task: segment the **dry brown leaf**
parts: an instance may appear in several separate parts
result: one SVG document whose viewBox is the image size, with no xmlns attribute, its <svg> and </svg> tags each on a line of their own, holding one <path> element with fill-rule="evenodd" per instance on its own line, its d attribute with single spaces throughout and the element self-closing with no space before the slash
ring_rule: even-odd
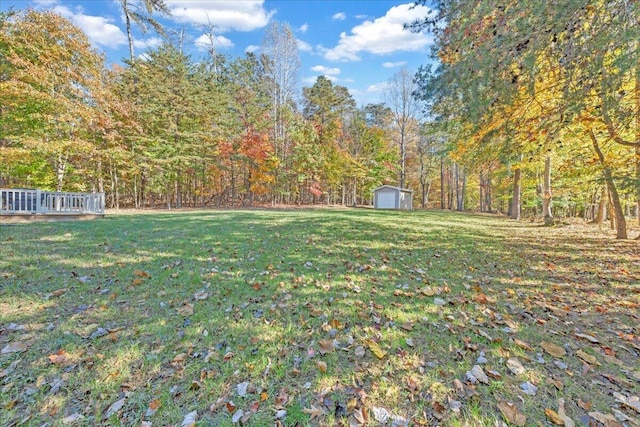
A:
<svg viewBox="0 0 640 427">
<path fill-rule="evenodd" d="M 616 399 L 616 400 L 633 409 L 637 412 L 640 413 L 640 398 L 637 396 L 625 396 L 620 393 L 616 392 L 612 393 Z"/>
<path fill-rule="evenodd" d="M 533 349 L 530 344 L 524 341 L 522 341 L 518 339 L 514 339 L 514 343 L 519 347 L 525 350 L 529 351 L 533 351 Z"/>
<path fill-rule="evenodd" d="M 225 403 L 225 407 L 227 411 L 229 414 L 233 414 L 236 410 L 237 408 L 235 404 L 231 401 L 229 401 Z"/>
<path fill-rule="evenodd" d="M 515 405 L 509 402 L 503 401 L 498 404 L 498 407 L 502 414 L 504 415 L 508 422 L 517 426 L 522 427 L 526 425 L 527 418 Z"/>
<path fill-rule="evenodd" d="M 60 349 L 62 350 L 60 350 L 54 354 L 49 355 L 48 358 L 51 362 L 51 363 L 59 365 L 64 363 L 66 362 L 68 358 L 67 357 L 68 353 L 64 350 Z"/>
<path fill-rule="evenodd" d="M 588 412 L 589 411 L 590 411 L 592 407 L 592 403 L 590 401 L 586 401 L 586 402 L 581 399 L 578 399 L 577 401 L 577 405 L 584 410 Z"/>
<path fill-rule="evenodd" d="M 27 343 L 23 342 L 16 341 L 8 344 L 4 347 L 2 349 L 0 352 L 2 354 L 6 354 L 23 352 L 27 350 L 29 345 Z"/>
<path fill-rule="evenodd" d="M 344 328 L 344 325 L 337 319 L 334 318 L 329 321 L 329 325 L 333 328 L 339 330 Z"/>
<path fill-rule="evenodd" d="M 185 361 L 187 356 L 186 353 L 181 353 L 177 355 L 172 359 L 172 363 L 176 364 L 181 363 Z"/>
<path fill-rule="evenodd" d="M 407 331 L 412 331 L 414 327 L 414 324 L 411 322 L 406 322 L 401 325 L 402 329 L 406 330 Z"/>
<path fill-rule="evenodd" d="M 353 412 L 353 415 L 355 419 L 359 424 L 363 425 L 367 423 L 368 421 L 368 415 L 366 409 L 367 408 L 363 406 L 363 407 L 355 409 Z"/>
<path fill-rule="evenodd" d="M 553 423 L 557 425 L 564 426 L 564 421 L 559 415 L 556 411 L 550 408 L 546 408 L 545 410 L 545 414 L 549 420 Z"/>
<path fill-rule="evenodd" d="M 321 373 L 326 373 L 327 371 L 327 363 L 323 361 L 318 361 L 317 360 L 316 365 L 318 369 Z"/>
<path fill-rule="evenodd" d="M 334 341 L 330 339 L 323 339 L 318 341 L 319 348 L 319 352 L 323 355 L 334 351 L 335 350 Z"/>
<path fill-rule="evenodd" d="M 161 406 L 161 401 L 157 399 L 153 399 L 155 400 L 150 401 L 146 412 L 144 416 L 148 418 L 154 415 Z"/>
<path fill-rule="evenodd" d="M 275 404 L 276 408 L 281 408 L 287 405 L 290 399 L 290 397 L 288 393 L 288 388 L 284 387 L 279 390 L 277 397 L 276 395 L 276 397 Z"/>
<path fill-rule="evenodd" d="M 140 270 L 135 270 L 133 275 L 144 278 L 149 278 L 151 277 L 150 274 L 144 271 Z"/>
<path fill-rule="evenodd" d="M 121 398 L 115 402 L 111 405 L 109 407 L 105 412 L 103 416 L 103 420 L 107 420 L 108 419 L 113 415 L 120 411 L 124 405 L 126 401 L 126 398 Z"/>
<path fill-rule="evenodd" d="M 566 354 L 566 350 L 562 347 L 555 344 L 549 342 L 543 341 L 541 344 L 542 348 L 549 354 L 554 357 L 559 358 L 563 358 Z"/>
<path fill-rule="evenodd" d="M 623 427 L 622 423 L 618 422 L 614 416 L 610 414 L 605 414 L 598 412 L 588 412 L 588 415 L 592 418 L 601 423 L 606 427 Z"/>
<path fill-rule="evenodd" d="M 177 313 L 183 316 L 187 316 L 195 314 L 194 313 L 194 305 L 190 303 L 185 302 L 183 305 L 177 308 Z"/>
<path fill-rule="evenodd" d="M 590 364 L 591 365 L 601 366 L 600 362 L 593 356 L 588 354 L 581 350 L 578 350 L 575 355 L 585 362 Z"/>
<path fill-rule="evenodd" d="M 311 404 L 311 408 L 305 408 L 304 407 L 303 412 L 310 415 L 310 419 L 312 420 L 317 417 L 319 417 L 325 414 L 324 409 L 323 411 L 322 407 Z"/>
<path fill-rule="evenodd" d="M 54 291 L 49 294 L 49 298 L 58 297 L 66 293 L 68 290 L 67 288 L 63 288 Z"/>
</svg>

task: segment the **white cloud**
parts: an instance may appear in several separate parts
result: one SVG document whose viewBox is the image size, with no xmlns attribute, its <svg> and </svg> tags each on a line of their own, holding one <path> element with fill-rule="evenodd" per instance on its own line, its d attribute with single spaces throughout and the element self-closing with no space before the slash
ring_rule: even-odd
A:
<svg viewBox="0 0 640 427">
<path fill-rule="evenodd" d="M 312 67 L 311 66 L 311 70 L 318 73 L 329 76 L 336 75 L 341 73 L 341 70 L 338 68 L 329 68 L 321 65 L 317 65 Z"/>
<path fill-rule="evenodd" d="M 342 12 L 338 12 L 340 13 L 337 13 L 332 16 L 332 20 L 345 20 L 346 18 L 346 14 Z"/>
<path fill-rule="evenodd" d="M 260 50 L 261 48 L 260 46 L 254 45 L 250 45 L 245 49 L 245 53 L 254 53 Z"/>
<path fill-rule="evenodd" d="M 310 44 L 299 39 L 296 39 L 297 45 L 299 50 L 303 52 L 311 52 L 313 49 L 311 45 Z"/>
<path fill-rule="evenodd" d="M 34 3 L 39 6 L 44 7 L 53 6 L 51 5 L 57 4 L 57 0 L 34 0 Z"/>
<path fill-rule="evenodd" d="M 220 31 L 227 31 L 231 30 L 244 31 L 251 31 L 266 26 L 275 11 L 268 11 L 264 9 L 264 0 L 245 0 L 241 1 L 233 0 L 207 1 L 195 0 L 168 0 L 167 3 L 171 11 L 173 19 L 183 22 L 205 25 L 212 24 Z"/>
<path fill-rule="evenodd" d="M 154 48 L 158 46 L 162 43 L 162 39 L 158 37 L 151 37 L 151 38 L 144 40 L 134 40 L 134 47 L 139 49 Z"/>
<path fill-rule="evenodd" d="M 371 93 L 374 92 L 382 92 L 386 90 L 389 84 L 388 82 L 381 82 L 383 83 L 379 83 L 371 85 L 367 88 L 367 92 Z"/>
<path fill-rule="evenodd" d="M 408 63 L 405 61 L 400 61 L 398 62 L 385 62 L 382 64 L 384 68 L 391 68 L 400 67 L 405 65 Z"/>
<path fill-rule="evenodd" d="M 367 52 L 378 55 L 387 54 L 399 51 L 420 51 L 433 41 L 431 37 L 423 33 L 414 33 L 404 28 L 404 24 L 409 23 L 417 19 L 421 19 L 434 11 L 425 6 L 413 6 L 413 4 L 404 4 L 393 7 L 383 16 L 372 21 L 368 20 L 352 28 L 351 33 L 341 33 L 338 45 L 325 51 L 325 58 L 329 60 L 355 61 L 360 60 L 360 53 Z"/>
<path fill-rule="evenodd" d="M 70 20 L 83 31 L 93 43 L 112 48 L 116 48 L 127 43 L 127 38 L 123 31 L 117 26 L 111 23 L 110 19 L 100 16 L 85 15 L 83 11 L 79 7 L 75 12 L 65 6 L 58 5 L 52 9 L 57 13 Z"/>
<path fill-rule="evenodd" d="M 302 33 L 306 33 L 309 27 L 308 23 L 307 23 L 303 24 L 303 25 L 299 27 L 299 31 Z"/>
<path fill-rule="evenodd" d="M 231 48 L 235 45 L 231 40 L 223 36 L 214 36 L 212 41 L 207 34 L 202 34 L 194 42 L 198 49 L 206 51 L 210 48 L 213 43 L 214 50 L 226 49 Z"/>
</svg>

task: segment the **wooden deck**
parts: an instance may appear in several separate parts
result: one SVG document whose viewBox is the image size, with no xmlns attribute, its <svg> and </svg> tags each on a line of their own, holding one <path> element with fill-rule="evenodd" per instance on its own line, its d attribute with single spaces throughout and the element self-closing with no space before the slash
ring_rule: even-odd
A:
<svg viewBox="0 0 640 427">
<path fill-rule="evenodd" d="M 79 220 L 94 219 L 103 217 L 105 213 L 105 198 L 104 193 L 53 192 L 34 189 L 22 189 L 0 188 L 0 223 L 14 223 L 40 221 Z"/>
</svg>

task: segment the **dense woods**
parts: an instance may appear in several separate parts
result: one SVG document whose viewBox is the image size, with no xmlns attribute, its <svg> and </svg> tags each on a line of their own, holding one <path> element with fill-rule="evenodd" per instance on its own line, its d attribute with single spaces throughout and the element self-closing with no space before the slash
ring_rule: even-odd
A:
<svg viewBox="0 0 640 427">
<path fill-rule="evenodd" d="M 500 211 L 516 219 L 523 215 L 539 215 L 551 224 L 557 216 L 578 216 L 598 222 L 610 217 L 619 238 L 626 238 L 626 222 L 640 207 L 640 127 L 639 4 L 625 1 L 523 2 L 507 5 L 485 1 L 463 2 L 446 0 L 437 3 L 438 16 L 407 24 L 414 31 L 434 31 L 433 59 L 414 74 L 405 68 L 389 79 L 383 103 L 358 106 L 348 89 L 320 76 L 312 86 L 300 88 L 296 40 L 287 23 L 272 22 L 265 32 L 261 53 L 235 57 L 218 54 L 212 46 L 205 55 L 192 55 L 179 40 L 165 34 L 163 44 L 136 58 L 130 37 L 130 57 L 120 65 L 109 65 L 81 31 L 64 18 L 51 12 L 28 10 L 0 14 L 0 183 L 5 186 L 106 192 L 109 207 L 251 206 L 257 204 L 323 203 L 352 205 L 370 203 L 372 189 L 384 183 L 413 188 L 416 206 L 458 210 Z M 125 1 L 121 1 L 129 26 L 145 24 L 164 34 L 152 14 L 167 13 L 161 1 L 150 1 L 148 12 L 135 10 Z"/>
</svg>

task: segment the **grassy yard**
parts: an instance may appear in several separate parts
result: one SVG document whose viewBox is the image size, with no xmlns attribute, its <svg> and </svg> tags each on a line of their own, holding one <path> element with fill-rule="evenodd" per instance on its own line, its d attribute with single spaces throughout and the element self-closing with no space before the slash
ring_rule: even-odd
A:
<svg viewBox="0 0 640 427">
<path fill-rule="evenodd" d="M 369 210 L 324 209 L 314 210 L 176 212 L 159 214 L 116 214 L 97 221 L 24 224 L 0 227 L 0 425 L 192 425 L 202 426 L 411 425 L 473 426 L 528 425 L 640 426 L 640 244 L 636 241 L 619 242 L 596 229 L 571 224 L 552 228 L 497 217 L 436 212 L 385 212 Z"/>
</svg>

